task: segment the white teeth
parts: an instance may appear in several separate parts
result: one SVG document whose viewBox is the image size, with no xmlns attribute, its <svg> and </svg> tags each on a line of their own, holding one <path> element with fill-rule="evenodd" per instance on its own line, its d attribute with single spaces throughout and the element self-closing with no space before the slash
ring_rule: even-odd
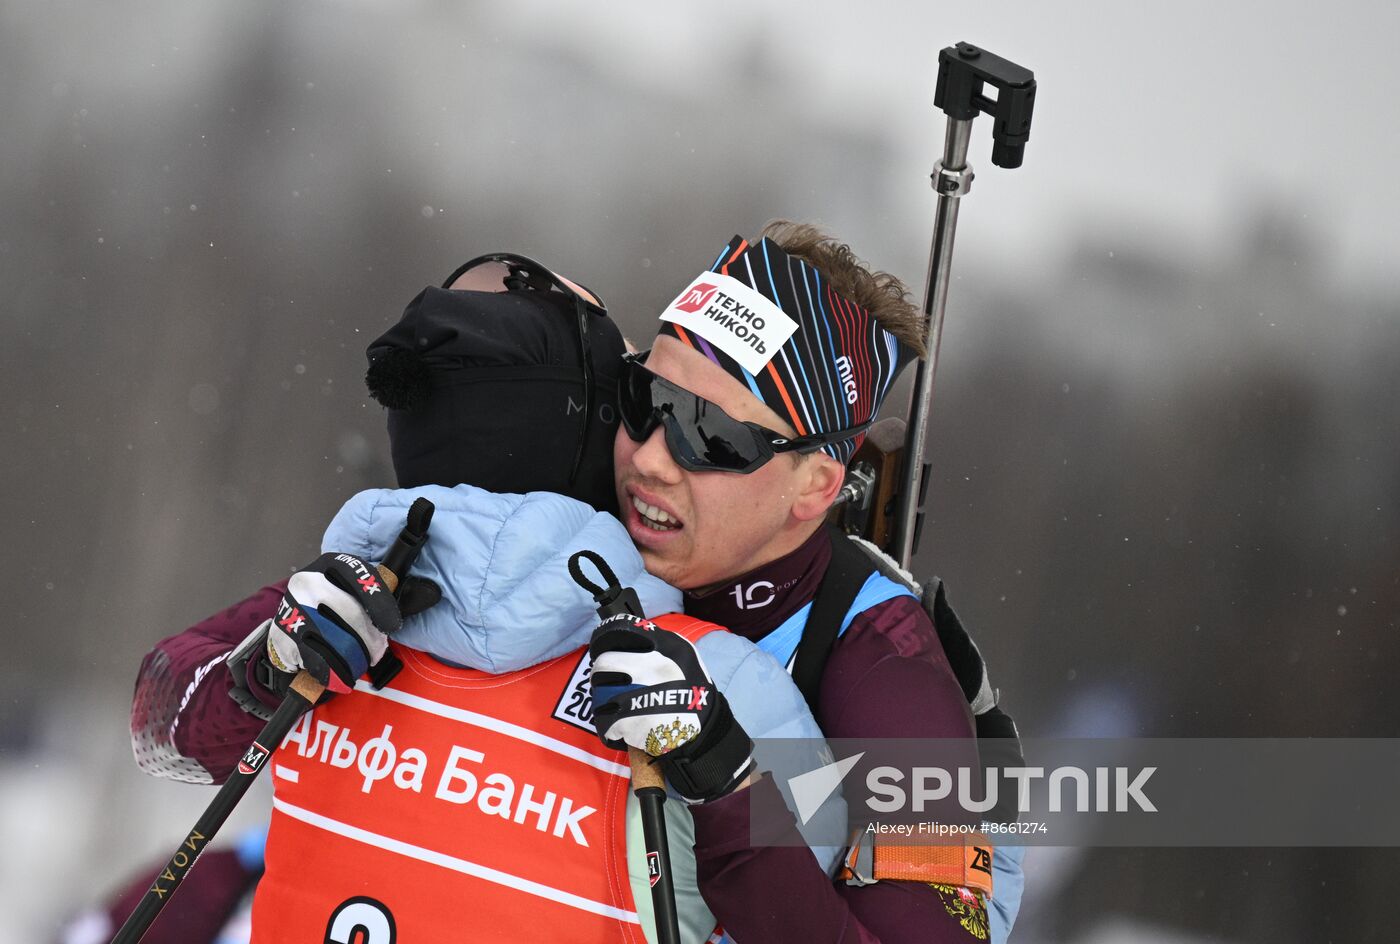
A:
<svg viewBox="0 0 1400 944">
<path fill-rule="evenodd" d="M 679 522 L 662 509 L 650 505 L 633 495 L 633 503 L 634 507 L 647 525 L 652 527 L 656 530 L 668 530 L 679 526 Z"/>
</svg>

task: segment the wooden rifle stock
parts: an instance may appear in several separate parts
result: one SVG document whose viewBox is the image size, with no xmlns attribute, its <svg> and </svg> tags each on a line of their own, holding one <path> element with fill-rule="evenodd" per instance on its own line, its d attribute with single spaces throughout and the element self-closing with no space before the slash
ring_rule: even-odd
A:
<svg viewBox="0 0 1400 944">
<path fill-rule="evenodd" d="M 900 484 L 906 429 L 905 420 L 895 417 L 888 417 L 878 421 L 870 427 L 862 444 L 852 457 L 850 468 L 864 462 L 872 469 L 874 478 L 870 491 L 868 507 L 864 514 L 856 513 L 856 502 L 845 502 L 833 508 L 829 519 L 848 533 L 859 535 L 886 552 L 890 551 L 894 536 L 897 493 Z"/>
</svg>

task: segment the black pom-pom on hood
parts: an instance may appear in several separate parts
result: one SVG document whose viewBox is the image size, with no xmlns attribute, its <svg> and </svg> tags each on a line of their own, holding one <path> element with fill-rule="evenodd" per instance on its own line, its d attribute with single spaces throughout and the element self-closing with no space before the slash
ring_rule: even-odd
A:
<svg viewBox="0 0 1400 944">
<path fill-rule="evenodd" d="M 369 367 L 365 379 L 370 396 L 385 407 L 397 410 L 411 410 L 425 403 L 431 392 L 430 367 L 426 361 L 414 351 L 400 348 L 387 348 L 371 354 Z"/>
</svg>

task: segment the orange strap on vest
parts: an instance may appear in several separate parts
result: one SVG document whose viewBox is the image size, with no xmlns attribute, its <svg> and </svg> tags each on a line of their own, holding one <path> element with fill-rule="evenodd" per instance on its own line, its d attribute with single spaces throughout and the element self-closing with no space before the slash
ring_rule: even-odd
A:
<svg viewBox="0 0 1400 944">
<path fill-rule="evenodd" d="M 993 847 L 981 833 L 964 834 L 961 844 L 927 845 L 876 843 L 872 834 L 864 829 L 855 832 L 838 875 L 849 884 L 862 885 L 885 880 L 915 881 L 962 887 L 981 892 L 990 899 L 993 892 L 992 863 Z"/>
</svg>

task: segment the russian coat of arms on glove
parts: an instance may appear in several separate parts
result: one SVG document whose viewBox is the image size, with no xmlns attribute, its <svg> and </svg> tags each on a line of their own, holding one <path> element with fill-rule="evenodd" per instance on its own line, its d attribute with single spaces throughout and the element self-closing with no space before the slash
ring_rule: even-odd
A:
<svg viewBox="0 0 1400 944">
<path fill-rule="evenodd" d="M 699 733 L 698 727 L 692 724 L 683 724 L 679 718 L 673 720 L 668 724 L 661 724 L 654 727 L 648 732 L 646 739 L 646 752 L 652 756 L 660 756 L 694 739 Z"/>
</svg>

